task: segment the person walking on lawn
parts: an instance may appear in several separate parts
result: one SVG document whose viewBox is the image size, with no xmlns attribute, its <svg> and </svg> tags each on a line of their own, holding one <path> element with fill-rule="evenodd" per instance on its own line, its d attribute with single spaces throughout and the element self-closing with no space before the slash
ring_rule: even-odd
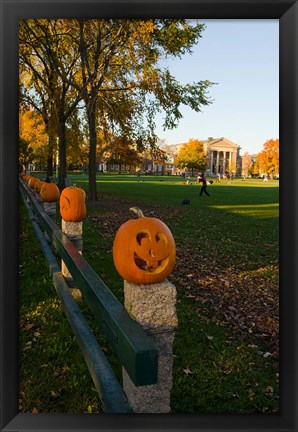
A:
<svg viewBox="0 0 298 432">
<path fill-rule="evenodd" d="M 206 189 L 207 189 L 207 180 L 204 174 L 202 174 L 201 179 L 198 181 L 203 183 L 202 184 L 201 190 L 199 196 L 202 196 L 203 192 L 208 196 L 210 196 L 210 194 L 208 193 Z"/>
</svg>

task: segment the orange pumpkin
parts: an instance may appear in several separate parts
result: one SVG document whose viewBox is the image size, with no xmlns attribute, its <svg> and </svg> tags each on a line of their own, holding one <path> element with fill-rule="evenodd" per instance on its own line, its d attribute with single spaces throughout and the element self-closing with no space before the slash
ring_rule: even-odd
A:
<svg viewBox="0 0 298 432">
<path fill-rule="evenodd" d="M 151 284 L 161 282 L 168 277 L 174 269 L 176 257 L 176 251 L 175 242 L 170 230 L 161 220 L 154 218 L 144 217 L 143 213 L 138 209 L 134 207 L 130 209 L 138 214 L 139 219 L 132 219 L 126 222 L 121 226 L 116 234 L 113 245 L 113 256 L 114 264 L 119 274 L 128 282 L 138 284 Z"/>
<path fill-rule="evenodd" d="M 40 190 L 40 195 L 41 199 L 45 202 L 54 202 L 58 201 L 60 196 L 60 192 L 59 189 L 55 183 L 48 183 L 44 182 Z"/>
<path fill-rule="evenodd" d="M 86 214 L 86 208 L 85 203 L 86 195 L 83 189 L 78 187 L 74 184 L 73 186 L 67 187 L 62 191 L 60 198 L 60 212 L 61 216 L 65 221 L 76 222 L 81 222 L 85 218 Z"/>
<path fill-rule="evenodd" d="M 37 181 L 34 185 L 34 188 L 35 192 L 40 193 L 41 188 L 42 186 L 45 182 L 41 180 Z"/>
<path fill-rule="evenodd" d="M 39 181 L 39 179 L 35 177 L 33 177 L 29 180 L 28 184 L 31 189 L 34 189 L 35 184 Z"/>
</svg>

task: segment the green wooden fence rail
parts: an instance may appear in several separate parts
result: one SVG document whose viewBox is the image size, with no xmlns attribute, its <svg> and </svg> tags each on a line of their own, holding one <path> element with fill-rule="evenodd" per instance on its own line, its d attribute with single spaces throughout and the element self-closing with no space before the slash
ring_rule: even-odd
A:
<svg viewBox="0 0 298 432">
<path fill-rule="evenodd" d="M 153 384 L 157 383 L 158 353 L 157 349 L 138 324 L 132 320 L 124 308 L 96 273 L 79 253 L 67 237 L 46 213 L 24 181 L 20 180 L 20 189 L 26 205 L 35 230 L 42 243 L 44 253 L 49 263 L 56 287 L 58 286 L 60 295 L 69 320 L 76 318 L 79 309 L 72 297 L 53 254 L 46 241 L 39 226 L 43 228 L 49 237 L 53 246 L 64 262 L 72 275 L 76 285 L 81 291 L 86 302 L 93 313 L 95 318 L 106 335 L 120 362 L 124 366 L 136 386 Z M 90 357 L 86 350 L 86 345 L 92 350 L 94 340 L 82 331 L 79 324 L 74 331 L 85 357 L 87 364 Z M 97 386 L 102 393 L 102 378 L 96 378 L 98 381 Z M 96 368 L 96 363 L 88 366 L 92 371 L 91 376 Z M 129 413 L 129 408 L 124 403 L 123 410 Z M 97 353 L 100 358 L 105 355 L 97 349 Z M 115 408 L 108 407 L 109 412 L 115 412 Z M 105 368 L 98 372 L 105 375 Z"/>
</svg>

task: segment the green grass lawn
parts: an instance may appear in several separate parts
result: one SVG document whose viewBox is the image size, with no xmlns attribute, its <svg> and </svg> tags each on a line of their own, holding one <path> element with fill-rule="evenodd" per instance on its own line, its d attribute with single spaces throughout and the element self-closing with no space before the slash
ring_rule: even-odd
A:
<svg viewBox="0 0 298 432">
<path fill-rule="evenodd" d="M 219 413 L 270 413 L 278 411 L 279 401 L 278 332 L 276 312 L 278 308 L 278 257 L 279 232 L 278 181 L 264 183 L 260 180 L 236 179 L 228 185 L 225 181 L 207 187 L 211 197 L 199 196 L 200 186 L 192 179 L 171 176 L 167 177 L 143 176 L 139 183 L 133 175 L 98 175 L 99 200 L 97 204 L 87 202 L 87 216 L 84 222 L 84 240 L 83 255 L 122 303 L 123 301 L 123 281 L 114 268 L 111 251 L 114 235 L 121 224 L 133 216 L 128 210 L 132 204 L 144 209 L 145 215 L 157 217 L 164 221 L 172 231 L 177 246 L 177 260 L 175 269 L 170 278 L 177 288 L 177 311 L 179 324 L 174 343 L 173 387 L 171 401 L 172 412 Z M 25 209 L 21 207 L 20 226 L 20 411 L 28 412 L 101 412 L 100 403 L 92 382 L 51 283 L 43 256 L 26 215 Z M 84 302 L 80 301 L 81 306 L 112 364 L 117 375 L 121 381 L 121 371 L 107 343 L 96 326 Z M 87 189 L 89 181 L 85 175 L 68 176 L 76 183 Z M 184 198 L 190 199 L 190 205 L 180 205 Z"/>
</svg>

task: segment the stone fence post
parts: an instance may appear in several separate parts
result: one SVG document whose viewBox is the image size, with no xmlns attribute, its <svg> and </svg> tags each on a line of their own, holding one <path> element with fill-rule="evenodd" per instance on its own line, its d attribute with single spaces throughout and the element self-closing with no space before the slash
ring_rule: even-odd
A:
<svg viewBox="0 0 298 432">
<path fill-rule="evenodd" d="M 51 219 L 55 222 L 56 220 L 56 202 L 43 202 L 43 206 L 44 210 Z"/>
<path fill-rule="evenodd" d="M 178 325 L 178 321 L 175 307 L 176 301 L 176 289 L 174 285 L 167 280 L 159 283 L 147 285 L 134 284 L 124 281 L 124 304 L 125 308 L 133 319 L 138 322 L 148 336 L 153 342 L 158 350 L 158 379 L 157 384 L 141 386 L 136 387 L 123 367 L 123 388 L 129 402 L 135 413 L 170 413 L 170 399 L 172 384 L 173 350 L 172 350 L 175 331 Z"/>
<path fill-rule="evenodd" d="M 86 194 L 84 190 L 74 185 L 68 186 L 62 190 L 60 197 L 60 212 L 62 220 L 61 230 L 73 244 L 80 254 L 82 254 L 83 246 L 83 222 L 82 222 L 86 215 L 86 208 L 85 204 Z M 74 282 L 72 276 L 63 260 L 61 262 L 61 272 L 71 289 L 74 287 Z M 76 296 L 81 297 L 80 291 L 76 289 L 72 291 Z"/>
<path fill-rule="evenodd" d="M 83 248 L 83 222 L 73 222 L 65 221 L 63 218 L 61 228 L 62 231 L 68 238 L 73 244 L 80 254 L 82 254 Z M 66 280 L 70 285 L 73 285 L 73 279 L 66 265 L 62 259 L 61 264 L 61 270 L 62 274 Z"/>
<path fill-rule="evenodd" d="M 124 280 L 124 307 L 132 318 L 141 326 L 158 350 L 158 379 L 156 384 L 135 387 L 124 367 L 122 372 L 123 378 L 123 388 L 134 413 L 170 413 L 170 398 L 172 386 L 173 342 L 178 322 L 176 311 L 176 287 L 167 280 L 175 265 L 176 253 L 175 241 L 168 227 L 160 220 L 156 218 L 145 217 L 142 211 L 135 207 L 129 209 L 138 215 L 138 219 L 132 219 L 127 221 L 121 226 L 116 234 L 113 245 L 113 258 L 116 269 Z"/>
</svg>

